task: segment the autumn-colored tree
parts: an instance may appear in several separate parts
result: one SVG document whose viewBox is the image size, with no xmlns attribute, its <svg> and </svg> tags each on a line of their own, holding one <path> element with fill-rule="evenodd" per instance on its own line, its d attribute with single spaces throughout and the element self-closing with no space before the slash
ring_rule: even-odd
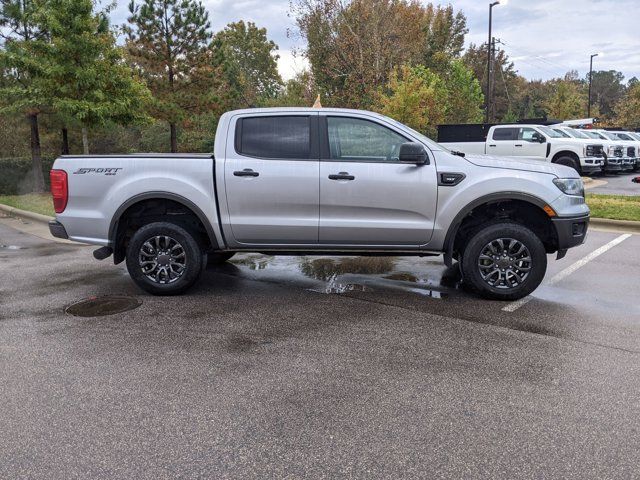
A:
<svg viewBox="0 0 640 480">
<path fill-rule="evenodd" d="M 623 73 L 615 70 L 607 71 L 594 71 L 592 74 L 592 105 L 596 106 L 601 114 L 605 116 L 609 116 L 613 115 L 615 105 L 622 99 L 625 94 L 625 86 L 623 83 L 624 77 Z M 588 85 L 588 74 L 584 81 L 584 86 Z"/>
<path fill-rule="evenodd" d="M 299 73 L 294 77 L 285 82 L 284 87 L 277 97 L 264 102 L 264 106 L 299 107 L 308 107 L 312 106 L 317 96 L 315 84 L 312 76 L 310 72 L 306 70 Z"/>
<path fill-rule="evenodd" d="M 618 103 L 615 108 L 616 118 L 616 123 L 621 126 L 632 129 L 640 129 L 640 82 L 632 82 L 628 88 L 625 95 Z"/>
<path fill-rule="evenodd" d="M 2 113 L 22 115 L 26 117 L 30 126 L 30 137 L 33 183 L 33 191 L 42 193 L 45 188 L 42 164 L 39 124 L 39 116 L 47 106 L 48 99 L 43 92 L 41 83 L 46 74 L 46 66 L 40 57 L 35 54 L 35 50 L 47 41 L 47 33 L 38 21 L 39 3 L 33 0 L 3 0 L 0 4 L 0 34 L 4 41 L 4 47 L 0 52 L 0 67 L 3 77 L 0 87 L 0 109 Z"/>
<path fill-rule="evenodd" d="M 88 128 L 112 122 L 124 125 L 146 119 L 144 106 L 149 94 L 144 84 L 135 78 L 130 68 L 124 63 L 121 49 L 115 45 L 115 37 L 109 29 L 106 15 L 102 12 L 93 12 L 93 0 L 47 0 L 41 11 L 40 20 L 48 29 L 50 40 L 39 47 L 37 53 L 46 62 L 47 72 L 43 90 L 49 99 L 53 111 L 61 118 L 70 119 L 81 126 L 84 153 L 89 154 Z"/>
<path fill-rule="evenodd" d="M 554 118 L 562 120 L 582 117 L 585 113 L 585 108 L 587 100 L 586 95 L 579 80 L 577 80 L 577 73 L 573 72 L 569 72 L 563 79 L 557 79 L 553 81 L 553 94 L 547 100 L 545 105 L 548 116 Z"/>
<path fill-rule="evenodd" d="M 209 49 L 209 44 L 212 37 L 208 15 L 200 0 L 141 0 L 139 4 L 132 0 L 129 6 L 130 15 L 124 28 L 127 35 L 126 47 L 131 64 L 138 70 L 152 92 L 153 100 L 150 112 L 154 117 L 169 124 L 171 152 L 176 152 L 178 148 L 177 139 L 177 128 L 189 114 L 196 114 L 212 107 L 217 100 L 211 87 L 215 71 Z"/>
<path fill-rule="evenodd" d="M 388 83 L 379 90 L 376 107 L 377 111 L 407 125 L 416 130 L 430 136 L 435 136 L 437 125 L 444 122 L 446 115 L 446 106 L 448 93 L 445 83 L 437 74 L 422 66 L 411 67 L 406 65 L 394 69 L 391 74 Z"/>
<path fill-rule="evenodd" d="M 229 87 L 238 89 L 234 96 L 243 102 L 245 107 L 260 104 L 262 101 L 275 98 L 282 85 L 282 80 L 278 71 L 277 61 L 279 57 L 276 53 L 278 49 L 277 45 L 267 38 L 266 28 L 258 28 L 254 23 L 241 21 L 229 24 L 214 36 L 213 48 L 216 52 L 214 58 L 218 63 L 222 59 L 223 69 L 229 81 Z"/>
<path fill-rule="evenodd" d="M 394 0 L 294 0 L 293 12 L 302 37 L 307 41 L 305 53 L 311 64 L 311 71 L 325 103 L 342 107 L 367 108 L 373 104 L 378 88 L 386 84 L 391 71 L 400 64 L 419 64 L 424 55 L 425 29 L 425 10 L 418 1 Z"/>
</svg>

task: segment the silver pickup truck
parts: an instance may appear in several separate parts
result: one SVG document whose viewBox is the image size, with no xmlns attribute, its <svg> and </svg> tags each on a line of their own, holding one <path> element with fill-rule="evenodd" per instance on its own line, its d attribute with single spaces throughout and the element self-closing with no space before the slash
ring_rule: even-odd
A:
<svg viewBox="0 0 640 480">
<path fill-rule="evenodd" d="M 568 249 L 584 242 L 589 220 L 582 182 L 574 169 L 556 164 L 453 153 L 408 127 L 374 112 L 339 109 L 277 108 L 230 111 L 219 118 L 213 154 L 150 155 L 64 156 L 57 159 L 50 176 L 56 216 L 49 226 L 53 236 L 102 246 L 93 253 L 98 260 L 113 255 L 115 264 L 125 261 L 131 277 L 143 290 L 160 295 L 181 293 L 195 283 L 207 263 L 226 261 L 237 252 L 261 252 L 270 254 L 385 255 L 443 256 L 447 266 L 458 260 L 464 283 L 486 298 L 513 300 L 529 294 L 540 284 L 546 272 L 547 254 L 556 253 L 560 259 Z"/>
</svg>

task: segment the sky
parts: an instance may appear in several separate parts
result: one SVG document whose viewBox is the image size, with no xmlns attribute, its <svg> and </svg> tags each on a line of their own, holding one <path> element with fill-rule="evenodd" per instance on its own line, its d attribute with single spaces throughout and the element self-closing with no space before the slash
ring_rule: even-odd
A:
<svg viewBox="0 0 640 480">
<path fill-rule="evenodd" d="M 640 0 L 509 0 L 506 5 L 498 5 L 493 8 L 493 35 L 503 43 L 501 47 L 507 52 L 519 73 L 528 79 L 547 79 L 563 76 L 568 70 L 577 70 L 581 77 L 587 76 L 589 68 L 589 56 L 594 53 L 601 54 L 594 59 L 594 70 L 616 69 L 624 73 L 626 81 L 634 76 L 640 79 Z M 268 37 L 279 46 L 279 72 L 287 80 L 306 67 L 306 60 L 294 52 L 304 49 L 304 43 L 296 33 L 295 21 L 289 15 L 289 0 L 202 0 L 208 11 L 214 32 L 220 30 L 228 23 L 239 20 L 252 21 L 261 27 L 266 27 Z M 434 0 L 434 4 L 451 4 L 456 11 L 461 10 L 466 14 L 469 31 L 465 44 L 486 42 L 487 38 L 489 0 L 456 0 L 440 2 Z M 112 22 L 119 25 L 126 21 L 129 0 L 118 0 L 116 8 L 112 12 Z"/>
</svg>

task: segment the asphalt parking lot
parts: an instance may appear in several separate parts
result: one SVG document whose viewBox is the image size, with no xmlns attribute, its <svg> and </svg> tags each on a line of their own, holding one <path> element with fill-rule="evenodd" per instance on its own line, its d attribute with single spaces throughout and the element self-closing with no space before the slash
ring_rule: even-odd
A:
<svg viewBox="0 0 640 480">
<path fill-rule="evenodd" d="M 4 217 L 0 227 L 0 478 L 639 478 L 640 448 L 640 236 L 591 230 L 584 246 L 570 250 L 565 260 L 551 261 L 545 283 L 525 302 L 505 303 L 480 300 L 459 287 L 456 271 L 442 266 L 440 259 L 396 258 L 357 259 L 238 256 L 233 263 L 208 269 L 199 285 L 184 297 L 154 298 L 140 291 L 127 276 L 124 266 L 93 260 L 91 247 L 59 243 L 32 235 L 39 229 Z M 134 298 L 140 307 L 123 313 L 96 317 L 75 317 L 64 312 L 67 306 L 88 297 L 118 294 Z"/>
<path fill-rule="evenodd" d="M 589 193 L 623 195 L 640 195 L 640 183 L 632 183 L 632 178 L 640 176 L 640 172 L 635 172 L 631 173 L 600 175 L 593 178 L 598 181 L 598 185 L 591 187 L 587 185 L 588 191 Z"/>
</svg>

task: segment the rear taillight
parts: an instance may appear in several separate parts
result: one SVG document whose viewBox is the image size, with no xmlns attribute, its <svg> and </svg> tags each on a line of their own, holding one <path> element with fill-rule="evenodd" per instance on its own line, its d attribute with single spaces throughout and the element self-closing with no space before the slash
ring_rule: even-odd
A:
<svg viewBox="0 0 640 480">
<path fill-rule="evenodd" d="M 51 170 L 50 175 L 51 193 L 52 193 L 54 209 L 56 213 L 61 213 L 66 209 L 68 198 L 68 188 L 67 173 L 62 170 Z"/>
</svg>

